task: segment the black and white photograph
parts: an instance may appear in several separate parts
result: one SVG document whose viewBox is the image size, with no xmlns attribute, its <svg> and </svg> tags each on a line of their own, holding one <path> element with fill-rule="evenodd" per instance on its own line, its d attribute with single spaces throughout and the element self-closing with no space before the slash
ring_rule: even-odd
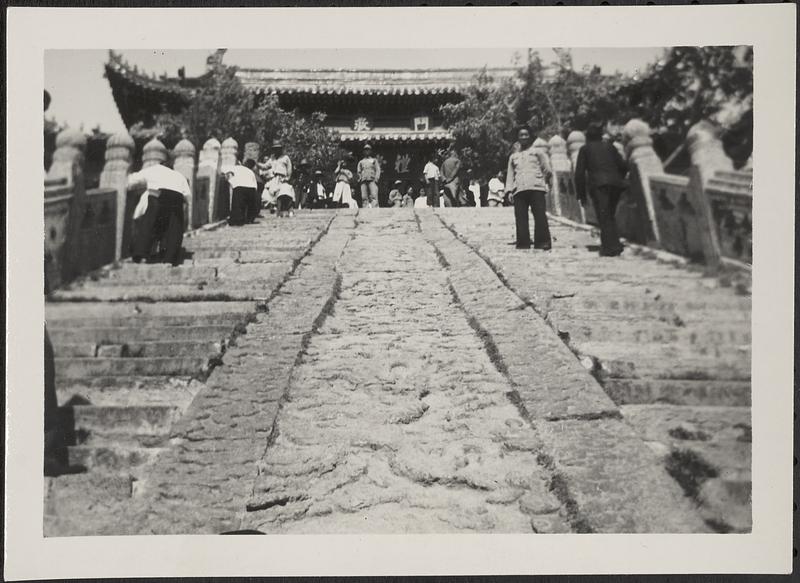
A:
<svg viewBox="0 0 800 583">
<path fill-rule="evenodd" d="M 753 489 L 759 460 L 754 454 L 754 393 L 792 395 L 790 361 L 788 385 L 758 386 L 753 372 L 756 344 L 755 289 L 760 287 L 753 204 L 776 193 L 762 185 L 757 120 L 765 100 L 754 99 L 759 49 L 755 41 L 618 43 L 548 42 L 514 36 L 501 46 L 467 46 L 467 29 L 446 45 L 319 47 L 302 43 L 240 47 L 230 34 L 178 49 L 173 43 L 48 46 L 41 53 L 42 187 L 26 181 L 27 198 L 38 202 L 40 245 L 25 267 L 43 281 L 42 291 L 27 290 L 42 307 L 42 356 L 30 360 L 43 382 L 24 386 L 39 410 L 38 449 L 41 515 L 29 528 L 49 542 L 161 540 L 163 535 L 263 535 L 214 538 L 226 545 L 286 539 L 280 535 L 445 535 L 454 546 L 471 535 L 521 535 L 515 544 L 590 539 L 603 535 L 699 535 L 711 545 L 742 544 L 756 531 Z M 792 305 L 771 306 L 790 321 Z"/>
</svg>

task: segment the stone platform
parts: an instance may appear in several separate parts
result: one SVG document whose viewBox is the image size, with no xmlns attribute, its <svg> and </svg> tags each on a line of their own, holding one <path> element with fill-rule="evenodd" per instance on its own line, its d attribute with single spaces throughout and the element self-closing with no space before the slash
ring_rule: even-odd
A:
<svg viewBox="0 0 800 583">
<path fill-rule="evenodd" d="M 59 397 L 74 428 L 72 458 L 89 466 L 88 474 L 48 479 L 45 501 L 45 533 L 50 536 L 92 534 L 213 533 L 250 529 L 268 533 L 374 533 L 747 532 L 750 528 L 750 299 L 745 286 L 628 251 L 619 258 L 603 258 L 586 248 L 599 242 L 593 233 L 553 222 L 554 248 L 549 252 L 514 250 L 513 209 L 303 211 L 292 219 L 262 218 L 258 224 L 199 233 L 184 243 L 191 257 L 180 268 L 124 264 L 59 292 L 47 308 L 47 322 L 56 350 Z"/>
</svg>

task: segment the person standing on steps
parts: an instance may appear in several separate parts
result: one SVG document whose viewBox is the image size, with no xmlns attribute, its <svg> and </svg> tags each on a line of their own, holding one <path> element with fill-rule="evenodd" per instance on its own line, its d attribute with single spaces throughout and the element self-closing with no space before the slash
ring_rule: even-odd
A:
<svg viewBox="0 0 800 583">
<path fill-rule="evenodd" d="M 363 149 L 363 157 L 359 162 L 357 168 L 357 178 L 360 185 L 360 190 L 362 199 L 362 203 L 365 208 L 372 208 L 378 206 L 378 182 L 380 178 L 381 170 L 379 161 L 372 154 L 372 149 L 370 145 L 366 144 Z"/>
<path fill-rule="evenodd" d="M 336 180 L 332 202 L 334 208 L 346 207 L 352 209 L 359 208 L 352 195 L 351 182 L 353 178 L 353 172 L 348 168 L 347 160 L 343 159 L 338 162 L 334 173 Z"/>
<path fill-rule="evenodd" d="M 150 259 L 154 245 L 157 241 L 160 249 L 158 255 L 160 259 L 175 266 L 180 265 L 184 226 L 184 205 L 192 195 L 186 178 L 178 172 L 161 164 L 156 164 L 129 175 L 127 185 L 129 190 L 144 185 L 145 189 L 133 213 L 134 225 L 134 234 L 131 253 L 133 261 L 137 263 Z"/>
<path fill-rule="evenodd" d="M 256 182 L 255 190 L 251 194 L 252 200 L 250 200 L 250 222 L 255 222 L 260 215 L 261 201 L 261 192 L 263 188 L 263 184 L 260 180 L 260 176 L 257 172 L 257 162 L 251 158 L 244 161 L 244 166 L 252 172 Z"/>
<path fill-rule="evenodd" d="M 517 136 L 520 149 L 510 154 L 506 178 L 505 190 L 514 205 L 516 228 L 516 248 L 528 250 L 531 246 L 528 213 L 530 207 L 534 218 L 534 249 L 549 250 L 552 244 L 546 212 L 546 194 L 547 186 L 552 179 L 552 171 L 546 154 L 533 148 L 533 133 L 528 125 L 519 128 Z"/>
<path fill-rule="evenodd" d="M 439 207 L 439 188 L 440 172 L 437 163 L 437 157 L 434 152 L 430 157 L 423 170 L 423 176 L 424 180 L 427 206 L 431 208 Z"/>
<path fill-rule="evenodd" d="M 613 143 L 603 140 L 602 128 L 601 124 L 591 124 L 586 133 L 587 142 L 579 151 L 575 172 L 575 184 L 576 194 L 582 206 L 585 206 L 587 198 L 587 185 L 596 213 L 601 232 L 601 248 L 599 252 L 601 256 L 619 256 L 624 248 L 620 241 L 615 220 L 615 213 L 621 195 L 624 189 L 627 164 Z"/>
<path fill-rule="evenodd" d="M 455 150 L 452 146 L 448 151 L 448 155 L 442 164 L 441 169 L 441 176 L 444 188 L 445 194 L 453 207 L 461 206 L 459 198 L 460 188 L 460 178 L 461 162 Z"/>
<path fill-rule="evenodd" d="M 228 224 L 232 226 L 240 226 L 254 221 L 256 212 L 255 201 L 257 194 L 257 182 L 254 172 L 245 165 L 238 164 L 222 170 L 229 183 L 231 190 L 231 198 L 230 213 Z"/>
</svg>

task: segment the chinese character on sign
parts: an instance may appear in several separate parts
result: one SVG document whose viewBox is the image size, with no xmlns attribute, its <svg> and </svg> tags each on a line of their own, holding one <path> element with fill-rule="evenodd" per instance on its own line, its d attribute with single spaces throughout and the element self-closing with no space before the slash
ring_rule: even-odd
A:
<svg viewBox="0 0 800 583">
<path fill-rule="evenodd" d="M 354 131 L 370 131 L 371 129 L 369 121 L 366 117 L 357 117 L 354 121 L 353 127 Z"/>
<path fill-rule="evenodd" d="M 400 174 L 407 173 L 411 162 L 411 158 L 410 154 L 403 154 L 397 156 L 395 163 L 395 169 L 396 173 Z"/>
<path fill-rule="evenodd" d="M 414 118 L 414 131 L 427 131 L 429 128 L 429 116 L 419 116 Z"/>
</svg>

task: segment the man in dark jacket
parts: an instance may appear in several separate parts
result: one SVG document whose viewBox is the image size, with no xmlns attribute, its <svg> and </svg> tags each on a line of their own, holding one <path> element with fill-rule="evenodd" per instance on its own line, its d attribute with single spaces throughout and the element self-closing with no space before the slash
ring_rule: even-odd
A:
<svg viewBox="0 0 800 583">
<path fill-rule="evenodd" d="M 603 131 L 599 124 L 592 124 L 586 131 L 587 142 L 581 149 L 578 156 L 575 173 L 575 186 L 578 199 L 585 207 L 587 191 L 587 183 L 601 231 L 601 256 L 619 256 L 624 247 L 619 240 L 615 219 L 616 208 L 624 188 L 624 179 L 627 172 L 627 164 L 615 147 L 602 139 Z"/>
</svg>

